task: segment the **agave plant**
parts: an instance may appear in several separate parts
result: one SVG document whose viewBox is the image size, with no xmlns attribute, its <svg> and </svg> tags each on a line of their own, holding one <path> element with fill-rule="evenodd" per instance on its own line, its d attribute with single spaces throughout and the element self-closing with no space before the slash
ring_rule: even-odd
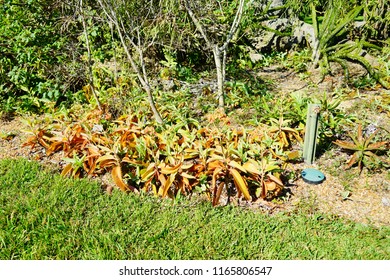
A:
<svg viewBox="0 0 390 280">
<path fill-rule="evenodd" d="M 337 145 L 346 150 L 352 151 L 353 153 L 352 157 L 348 160 L 347 164 L 346 169 L 350 168 L 357 163 L 361 173 L 363 165 L 367 165 L 368 162 L 373 159 L 378 159 L 379 161 L 383 161 L 379 156 L 375 154 L 376 151 L 383 150 L 389 143 L 388 141 L 374 142 L 373 140 L 378 131 L 377 130 L 368 136 L 363 135 L 363 130 L 361 125 L 359 123 L 356 136 L 349 134 L 349 135 L 353 142 L 337 140 L 333 142 Z"/>
</svg>

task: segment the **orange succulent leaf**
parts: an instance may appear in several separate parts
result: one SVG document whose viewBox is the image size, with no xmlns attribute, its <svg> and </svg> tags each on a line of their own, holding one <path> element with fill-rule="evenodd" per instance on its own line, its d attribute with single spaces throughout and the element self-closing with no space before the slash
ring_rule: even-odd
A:
<svg viewBox="0 0 390 280">
<path fill-rule="evenodd" d="M 46 154 L 49 155 L 50 155 L 60 150 L 64 147 L 64 143 L 62 142 L 53 142 L 46 150 Z"/>
<path fill-rule="evenodd" d="M 198 173 L 202 172 L 205 168 L 206 167 L 202 164 L 198 163 L 194 164 L 189 170 L 191 172 Z"/>
<path fill-rule="evenodd" d="M 160 173 L 159 175 L 158 173 L 158 179 L 160 183 L 161 186 L 164 186 L 166 182 L 167 179 L 166 179 L 165 175 Z M 162 188 L 159 189 L 159 195 L 161 191 L 162 193 Z"/>
<path fill-rule="evenodd" d="M 271 174 L 269 174 L 267 175 L 270 180 L 281 186 L 284 186 L 283 182 L 277 177 Z"/>
<path fill-rule="evenodd" d="M 372 143 L 374 144 L 369 144 L 365 150 L 367 151 L 368 149 L 368 151 L 373 150 L 378 150 L 384 148 L 385 148 L 385 146 L 389 143 L 386 141 L 381 141 L 383 142 Z"/>
<path fill-rule="evenodd" d="M 185 172 L 181 172 L 180 175 L 181 176 L 188 179 L 196 179 L 198 178 Z"/>
<path fill-rule="evenodd" d="M 223 169 L 224 167 L 224 166 L 223 162 L 222 162 L 218 160 L 214 160 L 210 162 L 208 162 L 207 167 L 208 170 L 211 171 L 217 169 Z"/>
<path fill-rule="evenodd" d="M 28 137 L 26 141 L 22 144 L 22 147 L 31 146 L 32 149 L 36 144 L 37 142 L 37 137 L 35 136 L 31 136 L 29 137 Z"/>
<path fill-rule="evenodd" d="M 267 193 L 269 191 L 273 191 L 277 188 L 277 184 L 273 181 L 266 181 L 264 182 Z"/>
<path fill-rule="evenodd" d="M 122 162 L 123 162 L 131 164 L 138 166 L 146 166 L 146 164 L 142 161 L 138 161 L 127 156 L 125 156 L 124 158 L 123 156 Z"/>
<path fill-rule="evenodd" d="M 156 171 L 155 166 L 156 166 L 155 163 L 151 163 L 146 169 L 141 170 L 141 180 L 143 181 L 147 181 L 152 178 Z"/>
<path fill-rule="evenodd" d="M 360 123 L 358 126 L 357 139 L 360 143 L 361 142 L 363 141 L 363 137 L 362 126 Z"/>
<path fill-rule="evenodd" d="M 120 164 L 119 163 L 118 160 L 114 155 L 108 154 L 110 155 L 105 155 L 98 158 L 96 162 L 96 164 L 99 164 L 101 168 L 109 167 Z"/>
<path fill-rule="evenodd" d="M 46 149 L 50 148 L 49 147 L 49 144 L 42 138 L 38 137 L 38 143 L 41 145 Z"/>
<path fill-rule="evenodd" d="M 177 174 L 170 174 L 170 175 L 162 186 L 159 192 L 159 196 L 160 195 L 163 197 L 167 196 L 169 189 L 174 181 L 175 181 L 176 175 Z"/>
<path fill-rule="evenodd" d="M 355 150 L 355 151 L 359 150 L 359 149 L 356 144 L 349 142 L 338 140 L 334 141 L 333 142 L 333 143 L 341 147 L 342 148 L 350 150 Z"/>
<path fill-rule="evenodd" d="M 229 168 L 229 172 L 233 177 L 235 184 L 236 187 L 241 191 L 247 201 L 251 199 L 251 197 L 248 190 L 247 183 L 242 177 L 236 169 L 231 168 L 230 170 Z"/>
<path fill-rule="evenodd" d="M 191 169 L 194 165 L 194 163 L 190 162 L 191 163 L 185 162 L 187 163 L 182 163 L 181 168 L 183 170 L 187 170 Z"/>
<path fill-rule="evenodd" d="M 355 153 L 354 153 L 352 157 L 348 160 L 347 164 L 346 169 L 351 168 L 359 159 L 359 153 L 357 152 Z"/>
<path fill-rule="evenodd" d="M 224 182 L 220 182 L 216 188 L 214 192 L 215 193 L 213 199 L 212 205 L 215 206 L 219 204 L 219 202 L 222 192 L 224 186 Z"/>
<path fill-rule="evenodd" d="M 176 174 L 179 170 L 182 164 L 180 161 L 177 165 L 173 166 L 169 166 L 164 163 L 161 163 L 159 166 L 160 172 L 163 174 L 167 174 L 165 175 L 172 174 Z"/>
<path fill-rule="evenodd" d="M 112 172 L 111 172 L 114 183 L 123 191 L 125 192 L 130 191 L 134 191 L 132 192 L 138 193 L 138 190 L 133 187 L 128 185 L 124 182 L 122 173 L 121 166 L 119 165 L 117 165 L 113 167 Z"/>
</svg>

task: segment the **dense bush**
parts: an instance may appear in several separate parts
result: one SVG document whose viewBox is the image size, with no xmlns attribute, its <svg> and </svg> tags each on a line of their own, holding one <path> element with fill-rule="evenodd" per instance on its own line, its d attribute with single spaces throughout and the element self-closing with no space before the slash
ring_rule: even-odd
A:
<svg viewBox="0 0 390 280">
<path fill-rule="evenodd" d="M 10 110 L 18 103 L 23 107 L 30 109 L 40 106 L 42 99 L 54 100 L 59 98 L 61 94 L 60 89 L 61 85 L 58 80 L 54 71 L 54 65 L 60 64 L 63 59 L 65 58 L 61 51 L 65 41 L 61 34 L 57 33 L 54 27 L 55 19 L 59 14 L 55 9 L 49 9 L 49 2 L 37 1 L 4 1 L 0 18 L 0 80 L 1 84 L 0 93 L 0 97 L 5 104 L 3 109 Z"/>
</svg>

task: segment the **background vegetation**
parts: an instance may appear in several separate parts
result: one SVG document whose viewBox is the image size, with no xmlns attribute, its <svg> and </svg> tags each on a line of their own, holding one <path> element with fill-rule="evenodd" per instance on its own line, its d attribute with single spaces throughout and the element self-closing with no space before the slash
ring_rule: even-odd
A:
<svg viewBox="0 0 390 280">
<path fill-rule="evenodd" d="M 375 68 L 359 54 L 363 51 L 369 51 L 386 61 L 388 54 L 389 5 L 387 1 L 278 1 L 242 1 L 243 8 L 238 19 L 235 15 L 240 3 L 236 1 L 222 1 L 214 2 L 166 0 L 153 2 L 131 1 L 58 1 L 54 0 L 18 1 L 1 0 L 0 32 L 0 89 L 1 107 L 3 111 L 44 111 L 54 106 L 69 105 L 76 101 L 99 102 L 91 95 L 91 87 L 97 91 L 97 96 L 106 103 L 114 91 L 124 97 L 130 91 L 140 89 L 146 92 L 149 105 L 153 106 L 156 88 L 153 77 L 158 73 L 164 78 L 173 78 L 186 81 L 196 79 L 206 70 L 213 75 L 213 69 L 219 69 L 218 98 L 227 94 L 221 85 L 233 76 L 237 79 L 237 68 L 247 72 L 255 66 L 248 56 L 252 39 L 259 34 L 257 30 L 265 28 L 264 21 L 273 19 L 276 11 L 283 11 L 277 16 L 289 19 L 297 19 L 312 24 L 315 31 L 312 46 L 312 63 L 314 68 L 320 63 L 328 74 L 330 70 L 328 62 L 333 61 L 340 63 L 347 72 L 346 60 L 354 60 L 367 68 L 371 76 L 387 87 L 388 63 Z M 187 11 L 200 6 L 204 8 L 194 10 L 193 16 Z M 285 35 L 293 33 L 293 24 L 289 32 L 281 33 Z M 158 111 L 155 107 L 153 115 L 158 118 Z M 220 48 L 217 54 L 213 46 Z M 245 85 L 251 89 L 254 85 Z"/>
</svg>

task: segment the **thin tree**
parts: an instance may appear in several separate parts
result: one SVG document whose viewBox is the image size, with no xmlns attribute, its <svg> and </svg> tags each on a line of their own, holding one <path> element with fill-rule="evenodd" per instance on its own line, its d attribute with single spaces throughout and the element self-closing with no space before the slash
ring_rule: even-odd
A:
<svg viewBox="0 0 390 280">
<path fill-rule="evenodd" d="M 136 74 L 138 79 L 147 95 L 147 99 L 155 119 L 159 123 L 163 123 L 162 118 L 157 109 L 153 96 L 153 91 L 149 81 L 145 60 L 144 51 L 154 44 L 156 34 L 153 34 L 153 30 L 156 26 L 156 19 L 158 19 L 159 9 L 152 3 L 140 3 L 141 1 L 129 1 L 121 0 L 117 1 L 107 0 L 98 0 L 99 3 L 106 17 L 115 28 L 127 58 L 133 70 Z M 147 7 L 144 11 L 137 10 L 137 7 Z"/>
<path fill-rule="evenodd" d="M 92 65 L 92 59 L 90 41 L 89 43 L 88 27 L 86 21 L 84 9 L 83 0 L 79 0 L 79 12 L 83 27 L 83 30 L 86 44 L 87 52 L 89 79 L 89 84 L 92 94 L 94 97 L 96 102 L 99 109 L 100 110 L 102 110 L 102 107 L 98 97 L 95 90 L 93 74 Z"/>
<path fill-rule="evenodd" d="M 229 29 L 223 42 L 220 42 L 216 39 L 213 40 L 212 36 L 207 32 L 206 28 L 198 17 L 194 11 L 194 7 L 195 1 L 189 0 L 183 0 L 185 8 L 196 28 L 199 33 L 204 40 L 206 44 L 206 48 L 212 51 L 214 58 L 216 68 L 217 76 L 217 92 L 218 106 L 223 109 L 225 105 L 224 90 L 224 86 L 226 75 L 226 66 L 227 52 L 229 44 L 232 40 L 238 29 L 243 15 L 245 0 L 239 0 L 239 4 L 236 11 L 234 19 Z"/>
</svg>

